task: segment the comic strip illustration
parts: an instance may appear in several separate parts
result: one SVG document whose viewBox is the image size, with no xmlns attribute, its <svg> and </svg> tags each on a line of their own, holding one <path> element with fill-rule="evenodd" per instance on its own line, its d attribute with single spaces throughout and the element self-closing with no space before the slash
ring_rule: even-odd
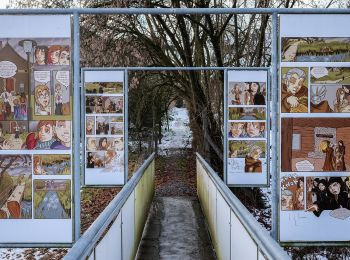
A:
<svg viewBox="0 0 350 260">
<path fill-rule="evenodd" d="M 265 105 L 266 103 L 266 83 L 264 82 L 231 82 L 229 83 L 228 94 L 228 104 L 231 105 Z"/>
<path fill-rule="evenodd" d="M 1 178 L 0 187 L 0 219 L 28 219 L 32 218 L 32 160 L 31 155 L 0 155 L 0 180 Z"/>
<path fill-rule="evenodd" d="M 281 48 L 281 54 L 282 62 L 350 62 L 350 38 L 324 37 L 283 37 L 281 40 L 282 45 Z"/>
<path fill-rule="evenodd" d="M 59 180 L 49 179 L 43 180 L 36 179 L 34 182 L 34 219 L 71 219 L 71 180 Z"/>
<path fill-rule="evenodd" d="M 86 94 L 123 94 L 123 82 L 86 82 L 85 85 L 85 90 Z"/>
</svg>

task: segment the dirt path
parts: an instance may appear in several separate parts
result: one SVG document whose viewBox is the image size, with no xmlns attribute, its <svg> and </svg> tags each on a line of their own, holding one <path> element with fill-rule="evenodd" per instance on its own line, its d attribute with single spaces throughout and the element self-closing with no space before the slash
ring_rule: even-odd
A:
<svg viewBox="0 0 350 260">
<path fill-rule="evenodd" d="M 136 259 L 145 260 L 150 259 L 154 260 L 161 259 L 195 259 L 208 260 L 215 259 L 215 256 L 205 223 L 204 218 L 196 193 L 196 170 L 195 155 L 191 149 L 174 149 L 166 156 L 158 156 L 156 159 L 156 175 L 155 179 L 156 185 L 155 197 L 152 204 L 148 219 Z"/>
</svg>

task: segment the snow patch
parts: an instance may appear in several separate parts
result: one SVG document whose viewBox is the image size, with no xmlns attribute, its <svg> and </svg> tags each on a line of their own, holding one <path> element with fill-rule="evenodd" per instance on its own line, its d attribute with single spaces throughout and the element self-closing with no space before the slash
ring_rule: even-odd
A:
<svg viewBox="0 0 350 260">
<path fill-rule="evenodd" d="M 170 110 L 169 132 L 167 131 L 167 127 L 165 123 L 163 124 L 164 126 L 162 130 L 162 136 L 163 134 L 162 142 L 159 146 L 159 155 L 167 155 L 172 149 L 187 148 L 191 148 L 192 142 L 192 132 L 189 126 L 189 119 L 188 110 L 185 108 L 179 108 L 175 107 Z"/>
</svg>

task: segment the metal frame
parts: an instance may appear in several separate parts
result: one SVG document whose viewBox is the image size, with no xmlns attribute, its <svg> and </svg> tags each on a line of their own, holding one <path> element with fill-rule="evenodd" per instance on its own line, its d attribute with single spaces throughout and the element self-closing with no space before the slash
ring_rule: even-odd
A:
<svg viewBox="0 0 350 260">
<path fill-rule="evenodd" d="M 81 126 L 83 126 L 80 133 L 81 135 L 82 151 L 82 158 L 81 162 L 82 168 L 82 188 L 86 187 L 90 188 L 97 187 L 95 188 L 102 187 L 106 188 L 109 187 L 123 187 L 128 180 L 128 120 L 128 82 L 127 71 L 125 68 L 103 67 L 86 67 L 81 69 L 81 101 L 82 99 L 81 106 L 82 115 L 81 118 Z M 123 184 L 111 185 L 86 185 L 85 182 L 85 122 L 85 115 L 86 117 L 85 108 L 85 93 L 83 84 L 85 83 L 84 76 L 85 78 L 84 72 L 88 71 L 121 71 L 124 73 L 123 92 L 123 102 L 124 138 L 124 180 Z"/>
<path fill-rule="evenodd" d="M 350 9 L 339 9 L 331 8 L 327 9 L 315 8 L 316 9 L 308 8 L 96 8 L 70 8 L 72 9 L 55 8 L 51 9 L 0 9 L 0 15 L 23 15 L 27 14 L 46 15 L 68 14 L 74 16 L 74 44 L 73 48 L 74 54 L 73 66 L 74 76 L 74 104 L 79 108 L 80 96 L 79 91 L 75 91 L 80 88 L 80 54 L 79 15 L 83 14 L 126 15 L 155 15 L 212 14 L 265 14 L 272 15 L 272 67 L 271 69 L 272 99 L 271 114 L 272 112 L 271 126 L 278 126 L 278 95 L 277 97 L 278 84 L 278 14 L 350 14 Z M 272 237 L 277 240 L 278 236 L 278 221 L 279 193 L 278 189 L 279 185 L 278 171 L 278 140 L 276 127 L 272 127 L 271 153 L 273 156 L 271 160 L 271 168 L 273 172 L 271 174 L 272 196 Z M 75 242 L 80 236 L 80 192 L 75 192 L 74 200 L 75 228 Z M 74 156 L 74 185 L 75 191 L 80 191 L 80 160 L 79 156 Z M 80 154 L 80 143 L 78 138 L 74 139 L 74 154 Z M 74 124 L 73 136 L 79 136 L 80 132 L 80 124 Z M 132 68 L 121 68 L 127 70 L 152 70 L 148 67 Z M 74 109 L 73 114 L 74 117 L 80 117 L 80 113 L 79 109 Z M 175 70 L 175 68 L 168 68 L 158 67 L 158 70 Z M 10 244 L 14 246 L 32 246 L 29 244 Z M 220 68 L 214 67 L 201 68 L 206 69 L 218 70 Z M 181 67 L 176 70 L 181 70 L 186 69 Z M 45 246 L 34 244 L 33 246 Z M 190 70 L 197 68 L 186 68 Z M 156 66 L 152 69 L 156 70 Z M 319 244 L 324 246 L 324 243 Z M 53 246 L 51 244 L 46 246 Z"/>
<path fill-rule="evenodd" d="M 271 101 L 269 93 L 271 90 L 270 77 L 270 73 L 271 69 L 268 67 L 239 67 L 237 68 L 227 68 L 226 71 L 224 86 L 224 146 L 224 155 L 223 153 L 224 159 L 224 181 L 228 187 L 259 187 L 264 188 L 269 187 L 270 183 L 270 162 L 269 164 L 271 154 L 270 149 L 270 111 L 270 101 Z M 228 116 L 227 112 L 228 108 L 228 77 L 228 71 L 266 71 L 267 75 L 266 80 L 267 91 L 266 98 L 266 160 L 267 180 L 266 184 L 227 184 L 227 165 L 228 143 Z"/>
</svg>

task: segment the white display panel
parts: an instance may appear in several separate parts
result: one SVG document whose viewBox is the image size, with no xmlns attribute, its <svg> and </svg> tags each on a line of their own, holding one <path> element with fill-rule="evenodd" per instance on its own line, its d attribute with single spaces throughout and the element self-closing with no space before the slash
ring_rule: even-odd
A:
<svg viewBox="0 0 350 260">
<path fill-rule="evenodd" d="M 95 185 L 108 186 L 123 185 L 125 181 L 125 134 L 126 128 L 124 114 L 125 116 L 124 79 L 124 71 L 118 70 L 112 70 L 94 69 L 96 70 L 83 69 L 83 84 L 85 119 L 84 135 L 85 144 L 84 149 L 85 153 L 84 160 L 84 165 L 85 173 L 84 175 L 85 185 Z"/>
<path fill-rule="evenodd" d="M 228 77 L 226 89 L 227 118 L 225 118 L 227 125 L 225 140 L 227 149 L 227 163 L 226 167 L 227 181 L 227 185 L 246 186 L 260 186 L 268 184 L 268 137 L 269 129 L 267 120 L 269 111 L 268 108 L 268 74 L 267 70 L 228 70 Z"/>
<path fill-rule="evenodd" d="M 349 15 L 280 15 L 280 122 L 280 166 L 279 241 L 291 243 L 344 242 L 350 240 L 349 228 L 350 214 L 350 184 L 349 180 L 350 158 L 346 151 L 350 144 L 350 81 L 348 75 L 350 71 L 350 28 L 346 25 L 349 19 Z"/>
<path fill-rule="evenodd" d="M 71 62 L 72 53 L 71 26 L 71 15 L 1 15 L 0 20 L 0 105 L 1 109 L 0 124 L 0 244 L 68 244 L 73 242 L 73 188 L 72 122 L 73 92 Z"/>
</svg>

